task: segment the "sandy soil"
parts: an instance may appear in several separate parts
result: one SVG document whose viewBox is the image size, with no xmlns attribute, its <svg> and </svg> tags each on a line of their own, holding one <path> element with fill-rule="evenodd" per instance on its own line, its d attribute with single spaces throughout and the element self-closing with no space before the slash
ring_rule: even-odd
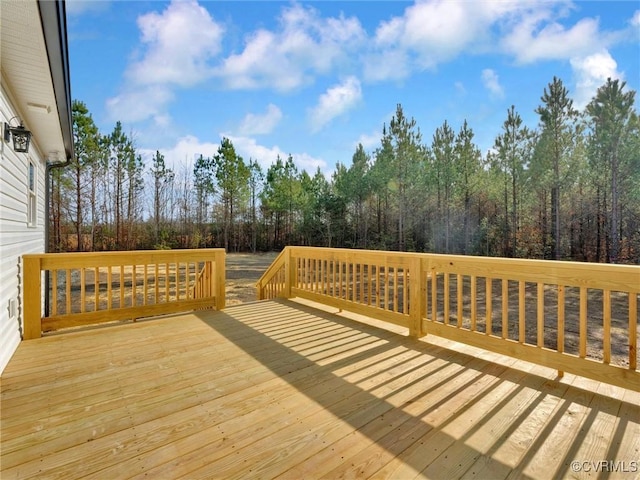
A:
<svg viewBox="0 0 640 480">
<path fill-rule="evenodd" d="M 248 302 L 257 300 L 257 292 L 255 285 L 258 280 L 277 256 L 278 252 L 268 252 L 270 253 L 251 254 L 247 253 L 227 254 L 226 259 L 226 304 L 230 305 Z"/>
</svg>

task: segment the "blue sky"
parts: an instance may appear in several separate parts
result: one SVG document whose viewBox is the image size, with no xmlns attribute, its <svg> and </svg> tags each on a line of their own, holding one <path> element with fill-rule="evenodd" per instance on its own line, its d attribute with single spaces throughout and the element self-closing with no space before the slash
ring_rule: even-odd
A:
<svg viewBox="0 0 640 480">
<path fill-rule="evenodd" d="M 329 175 L 339 162 L 349 165 L 358 142 L 371 154 L 379 145 L 383 124 L 389 122 L 400 102 L 406 115 L 415 118 L 427 145 L 436 129 L 446 120 L 457 130 L 466 118 L 483 153 L 491 147 L 512 104 L 528 126 L 536 127 L 538 119 L 534 111 L 545 88 L 556 75 L 562 79 L 577 107 L 582 108 L 607 77 L 622 78 L 633 91 L 640 88 L 640 1 L 422 1 L 327 1 L 305 2 L 263 1 L 99 1 L 67 0 L 72 97 L 86 103 L 102 133 L 109 133 L 118 119 L 133 136 L 140 152 L 147 158 L 159 149 L 174 168 L 192 162 L 198 155 L 213 156 L 223 135 L 231 139 L 240 155 L 258 160 L 264 167 L 291 154 L 298 166 L 312 173 L 318 167 Z"/>
</svg>

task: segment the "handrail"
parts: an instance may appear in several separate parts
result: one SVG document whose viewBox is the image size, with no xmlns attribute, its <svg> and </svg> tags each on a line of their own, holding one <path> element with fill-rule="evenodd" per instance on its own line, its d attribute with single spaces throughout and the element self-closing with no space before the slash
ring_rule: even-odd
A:
<svg viewBox="0 0 640 480">
<path fill-rule="evenodd" d="M 640 391 L 637 351 L 638 339 L 638 297 L 640 293 L 640 267 L 636 266 L 394 252 L 305 247 L 286 247 L 258 283 L 263 286 L 277 278 L 278 287 L 273 295 L 263 289 L 259 298 L 300 297 L 406 327 L 412 336 L 419 337 L 429 333 L 556 369 L 560 375 L 567 372 Z"/>
<path fill-rule="evenodd" d="M 284 272 L 285 258 L 288 253 L 287 248 L 284 248 L 278 255 L 256 283 L 256 285 L 258 300 L 271 299 L 283 295 L 284 291 Z"/>
<path fill-rule="evenodd" d="M 191 288 L 193 298 L 201 298 L 212 295 L 212 262 L 202 262 L 203 264 L 201 268 L 196 277 L 194 284 Z"/>
<path fill-rule="evenodd" d="M 23 256 L 24 276 L 24 339 L 40 337 L 42 332 L 75 326 L 130 319 L 208 308 L 223 309 L 225 305 L 225 249 L 191 249 L 187 250 L 153 250 L 145 251 L 30 254 Z M 51 296 L 51 312 L 43 317 L 41 307 L 42 283 L 43 273 L 50 276 L 51 291 L 45 293 Z"/>
</svg>

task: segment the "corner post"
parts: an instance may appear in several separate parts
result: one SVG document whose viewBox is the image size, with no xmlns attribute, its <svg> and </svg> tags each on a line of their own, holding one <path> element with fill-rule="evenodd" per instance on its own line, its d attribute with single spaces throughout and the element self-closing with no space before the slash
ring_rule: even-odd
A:
<svg viewBox="0 0 640 480">
<path fill-rule="evenodd" d="M 417 255 L 411 257 L 409 269 L 410 269 L 409 279 L 410 283 L 409 288 L 409 305 L 410 323 L 409 328 L 411 337 L 418 338 L 423 337 L 422 326 L 422 316 L 426 308 L 425 301 L 425 297 L 422 293 L 422 280 L 423 278 L 421 264 L 421 258 Z"/>
<path fill-rule="evenodd" d="M 256 284 L 257 296 L 257 300 L 264 300 L 264 296 L 263 289 L 260 279 Z"/>
<path fill-rule="evenodd" d="M 214 286 L 215 290 L 216 304 L 216 310 L 223 310 L 226 305 L 225 276 L 226 269 L 225 260 L 226 253 L 224 249 L 217 249 L 214 255 L 215 269 L 214 274 L 215 282 Z"/>
<path fill-rule="evenodd" d="M 292 286 L 295 281 L 295 267 L 292 256 L 291 251 L 291 247 L 286 246 L 284 250 L 285 255 L 284 256 L 285 280 L 284 298 L 292 298 Z"/>
<path fill-rule="evenodd" d="M 40 338 L 42 333 L 42 328 L 41 323 L 42 313 L 41 309 L 42 301 L 41 257 L 36 254 L 32 255 L 23 255 L 23 290 L 24 294 L 23 301 L 24 308 L 23 329 L 23 340 Z M 48 295 L 47 291 L 44 295 Z"/>
<path fill-rule="evenodd" d="M 420 261 L 420 310 L 421 314 L 420 325 L 420 336 L 422 337 L 426 336 L 428 332 L 422 319 L 427 319 L 428 315 L 427 306 L 428 308 L 428 289 L 430 262 L 427 258 L 421 256 Z"/>
</svg>

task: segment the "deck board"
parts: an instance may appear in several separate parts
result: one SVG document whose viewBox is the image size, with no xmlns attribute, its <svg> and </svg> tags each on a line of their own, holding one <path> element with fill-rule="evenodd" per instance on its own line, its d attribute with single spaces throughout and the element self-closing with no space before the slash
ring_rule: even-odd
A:
<svg viewBox="0 0 640 480">
<path fill-rule="evenodd" d="M 640 461 L 640 410 L 637 393 L 569 375 L 559 380 L 551 370 L 436 338 L 416 340 L 358 316 L 334 313 L 291 301 L 266 301 L 228 307 L 224 312 L 207 311 L 54 335 L 21 343 L 2 376 L 0 386 L 0 478 L 307 478 L 588 478 L 587 474 L 571 472 L 570 461 L 631 461 Z M 630 478 L 620 471 L 611 478 Z"/>
</svg>

